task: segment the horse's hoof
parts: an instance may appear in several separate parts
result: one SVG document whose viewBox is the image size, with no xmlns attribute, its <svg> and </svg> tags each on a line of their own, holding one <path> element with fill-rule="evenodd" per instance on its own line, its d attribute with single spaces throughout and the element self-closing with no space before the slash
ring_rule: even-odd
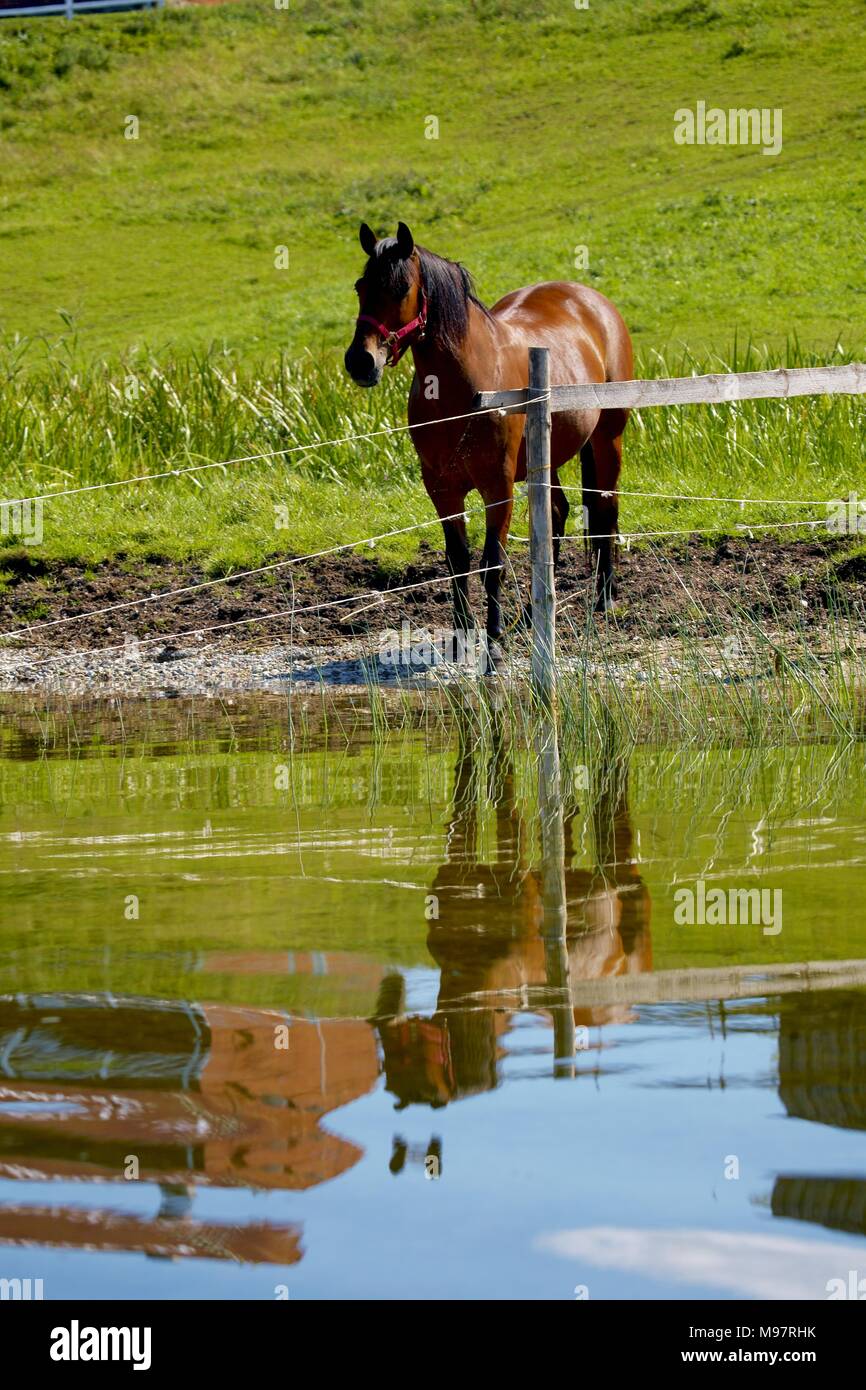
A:
<svg viewBox="0 0 866 1390">
<path fill-rule="evenodd" d="M 615 616 L 621 607 L 616 598 L 616 597 L 609 594 L 599 594 L 594 605 L 594 610 L 596 614 L 611 617 Z"/>
<path fill-rule="evenodd" d="M 496 675 L 500 666 L 505 663 L 505 652 L 500 642 L 496 639 L 488 637 L 485 643 L 482 665 L 482 674 L 489 675 Z"/>
</svg>

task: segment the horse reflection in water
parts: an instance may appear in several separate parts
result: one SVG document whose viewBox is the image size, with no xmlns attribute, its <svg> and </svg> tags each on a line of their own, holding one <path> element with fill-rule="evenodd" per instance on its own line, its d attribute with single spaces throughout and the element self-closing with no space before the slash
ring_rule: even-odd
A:
<svg viewBox="0 0 866 1390">
<path fill-rule="evenodd" d="M 617 758 L 603 759 L 594 772 L 589 797 L 593 847 L 593 867 L 573 867 L 578 807 L 572 807 L 564 818 L 567 980 L 556 978 L 551 969 L 550 938 L 546 937 L 543 872 L 530 864 L 529 829 L 517 809 L 513 755 L 496 725 L 486 785 L 482 785 L 470 732 L 462 722 L 446 857 L 429 888 L 439 916 L 429 924 L 428 947 L 441 972 L 437 1011 L 429 1018 L 405 1015 L 403 977 L 387 975 L 380 989 L 375 1022 L 382 1045 L 387 1088 L 397 1097 L 397 1110 L 416 1102 L 436 1106 L 495 1087 L 504 1038 L 518 1010 L 546 1015 L 553 1024 L 557 1074 L 573 1070 L 573 1058 L 563 1056 L 562 1039 L 574 1039 L 575 1029 L 630 1021 L 634 1016 L 628 1004 L 610 1003 L 574 1007 L 569 990 L 578 982 L 651 970 L 650 899 L 636 863 L 627 800 L 627 771 Z M 490 805 L 495 817 L 495 848 L 484 862 L 479 855 L 481 821 Z M 578 1034 L 577 1047 L 585 1046 L 585 1034 Z"/>
</svg>

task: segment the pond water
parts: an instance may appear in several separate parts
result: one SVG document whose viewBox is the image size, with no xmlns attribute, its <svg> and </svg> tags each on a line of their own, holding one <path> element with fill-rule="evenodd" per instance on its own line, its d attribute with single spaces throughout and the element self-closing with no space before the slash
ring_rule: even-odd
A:
<svg viewBox="0 0 866 1390">
<path fill-rule="evenodd" d="M 563 760 L 566 940 L 553 941 L 545 915 L 532 756 L 522 737 L 459 722 L 447 739 L 413 725 L 383 737 L 337 714 L 290 738 L 286 704 L 276 699 L 249 708 L 81 707 L 61 717 L 6 703 L 0 754 L 0 1278 L 42 1279 L 45 1298 L 826 1298 L 866 1277 L 866 1003 L 864 747 L 694 751 L 643 748 Z"/>
</svg>

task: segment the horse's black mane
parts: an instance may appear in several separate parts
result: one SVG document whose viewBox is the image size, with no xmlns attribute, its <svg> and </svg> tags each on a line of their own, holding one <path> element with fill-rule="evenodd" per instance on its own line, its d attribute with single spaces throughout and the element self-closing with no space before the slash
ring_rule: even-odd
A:
<svg viewBox="0 0 866 1390">
<path fill-rule="evenodd" d="M 472 278 L 468 270 L 460 263 L 448 260 L 418 245 L 422 282 L 428 305 L 427 336 L 438 347 L 452 351 L 458 350 L 466 336 L 469 320 L 469 305 L 473 304 L 488 316 L 489 311 L 476 295 Z M 377 244 L 371 264 L 380 285 L 396 299 L 402 299 L 408 293 L 410 285 L 408 262 L 398 255 L 396 238 L 386 238 Z"/>
</svg>

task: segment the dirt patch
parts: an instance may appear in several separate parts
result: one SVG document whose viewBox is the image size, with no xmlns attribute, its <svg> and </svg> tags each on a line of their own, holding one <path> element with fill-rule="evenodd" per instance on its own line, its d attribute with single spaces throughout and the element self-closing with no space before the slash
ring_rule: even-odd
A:
<svg viewBox="0 0 866 1390">
<path fill-rule="evenodd" d="M 450 592 L 442 552 L 424 545 L 415 561 L 396 575 L 362 553 L 343 554 L 153 600 L 153 596 L 203 583 L 208 578 L 201 571 L 157 559 L 125 564 L 123 558 L 97 571 L 35 559 L 25 550 L 5 555 L 1 566 L 11 576 L 0 596 L 0 628 L 7 644 L 17 637 L 29 647 L 95 649 L 124 643 L 126 637 L 177 639 L 206 628 L 206 638 L 234 651 L 247 648 L 262 639 L 320 646 L 339 639 L 371 637 L 406 620 L 415 625 L 445 629 L 451 622 Z M 866 631 L 866 560 L 841 538 L 788 542 L 767 538 L 737 538 L 710 545 L 695 539 L 676 547 L 630 550 L 619 555 L 619 631 L 661 639 L 681 632 L 686 619 L 694 632 L 717 627 L 738 612 L 774 626 L 820 627 L 830 606 L 840 602 L 850 610 L 857 625 Z M 573 541 L 565 547 L 556 583 L 561 611 L 575 622 L 583 622 L 589 585 L 583 547 Z M 504 593 L 506 622 L 514 621 L 529 580 L 526 546 L 511 548 Z M 479 577 L 470 579 L 475 614 L 483 621 L 484 606 Z M 418 584 L 426 586 L 395 594 L 396 589 Z M 89 619 L 76 615 L 108 608 Z"/>
</svg>

